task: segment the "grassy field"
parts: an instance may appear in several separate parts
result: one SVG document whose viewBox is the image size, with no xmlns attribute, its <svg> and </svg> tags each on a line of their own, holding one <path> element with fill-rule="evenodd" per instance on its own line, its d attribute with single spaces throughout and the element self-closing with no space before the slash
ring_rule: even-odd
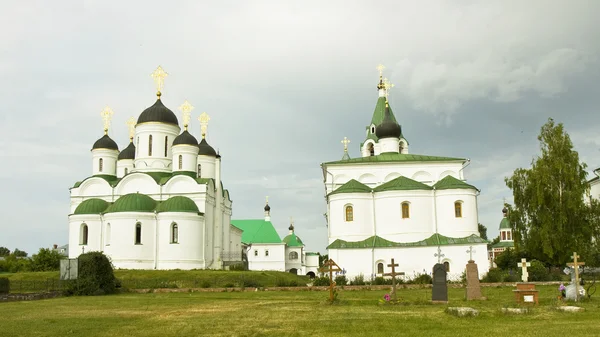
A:
<svg viewBox="0 0 600 337">
<path fill-rule="evenodd" d="M 570 336 L 595 336 L 600 330 L 600 300 L 594 299 L 576 304 L 587 309 L 581 313 L 563 313 L 555 310 L 557 290 L 555 286 L 540 286 L 540 303 L 530 314 L 508 316 L 499 311 L 504 307 L 515 307 L 512 287 L 482 287 L 483 295 L 488 297 L 487 301 L 464 301 L 464 289 L 449 289 L 450 306 L 468 306 L 480 310 L 480 316 L 460 318 L 444 313 L 446 305 L 430 305 L 431 289 L 399 289 L 398 293 L 405 305 L 379 305 L 378 301 L 386 291 L 339 291 L 340 304 L 331 305 L 326 303 L 327 291 L 298 291 L 216 292 L 126 294 L 96 297 L 75 297 L 25 302 L 0 303 L 0 327 L 2 336 L 190 336 L 413 336 Z"/>
</svg>

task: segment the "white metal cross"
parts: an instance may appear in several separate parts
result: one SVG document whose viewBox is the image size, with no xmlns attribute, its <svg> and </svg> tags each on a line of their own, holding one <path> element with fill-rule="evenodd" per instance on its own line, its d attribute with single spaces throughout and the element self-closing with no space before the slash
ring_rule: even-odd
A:
<svg viewBox="0 0 600 337">
<path fill-rule="evenodd" d="M 527 282 L 528 278 L 528 274 L 527 267 L 531 266 L 532 265 L 528 262 L 527 262 L 525 258 L 522 258 L 520 263 L 517 264 L 517 266 L 522 268 L 522 280 L 523 282 Z"/>
<path fill-rule="evenodd" d="M 473 261 L 472 254 L 476 252 L 471 245 L 468 250 L 466 252 L 470 254 L 470 258 L 469 261 Z"/>
<path fill-rule="evenodd" d="M 434 254 L 434 256 L 438 258 L 438 263 L 441 263 L 441 257 L 442 259 L 445 255 L 441 253 L 441 249 L 438 245 L 437 253 Z"/>
</svg>

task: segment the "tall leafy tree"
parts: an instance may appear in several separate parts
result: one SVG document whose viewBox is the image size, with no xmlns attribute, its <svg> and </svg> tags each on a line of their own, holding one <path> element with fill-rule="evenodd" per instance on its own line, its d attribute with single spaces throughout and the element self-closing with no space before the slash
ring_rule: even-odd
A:
<svg viewBox="0 0 600 337">
<path fill-rule="evenodd" d="M 513 191 L 514 205 L 509 208 L 509 217 L 513 230 L 516 249 L 525 248 L 532 257 L 556 265 L 563 265 L 570 260 L 573 251 L 584 253 L 592 247 L 592 238 L 597 231 L 597 212 L 584 202 L 588 190 L 586 164 L 580 163 L 578 154 L 574 149 L 569 136 L 565 131 L 562 123 L 556 124 L 551 118 L 542 126 L 539 137 L 541 154 L 533 160 L 531 168 L 527 169 L 521 168 L 516 169 L 511 177 L 505 178 L 506 185 Z"/>
<path fill-rule="evenodd" d="M 478 230 L 481 238 L 485 240 L 487 240 L 488 239 L 487 234 L 487 227 L 483 225 L 480 223 L 478 223 Z"/>
<path fill-rule="evenodd" d="M 0 247 L 0 257 L 4 257 L 10 255 L 10 250 L 8 248 L 4 247 Z"/>
</svg>

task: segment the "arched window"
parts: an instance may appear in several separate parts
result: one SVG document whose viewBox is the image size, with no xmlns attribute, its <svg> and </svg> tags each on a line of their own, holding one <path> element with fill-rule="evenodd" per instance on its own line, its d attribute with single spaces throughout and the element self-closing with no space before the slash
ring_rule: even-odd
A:
<svg viewBox="0 0 600 337">
<path fill-rule="evenodd" d="M 141 223 L 137 223 L 135 227 L 135 244 L 141 244 L 142 231 L 142 227 Z"/>
<path fill-rule="evenodd" d="M 293 251 L 289 253 L 289 259 L 292 260 L 297 260 L 298 258 L 298 253 L 294 251 Z"/>
<path fill-rule="evenodd" d="M 349 205 L 348 204 L 345 208 L 345 222 L 346 220 L 348 222 L 353 221 L 353 206 Z"/>
<path fill-rule="evenodd" d="M 83 223 L 81 226 L 80 231 L 80 245 L 87 245 L 88 243 L 88 228 L 87 224 Z"/>
<path fill-rule="evenodd" d="M 446 261 L 443 263 L 445 268 L 446 272 L 450 272 L 450 265 L 448 261 Z"/>
<path fill-rule="evenodd" d="M 174 222 L 171 226 L 171 243 L 178 243 L 178 225 L 175 223 Z"/>
<path fill-rule="evenodd" d="M 369 153 L 370 156 L 374 156 L 374 147 L 373 143 L 369 143 L 368 147 Z"/>
<path fill-rule="evenodd" d="M 110 245 L 111 237 L 111 227 L 110 223 L 107 223 L 106 228 L 106 236 L 105 245 L 108 246 Z"/>
<path fill-rule="evenodd" d="M 124 168 L 124 175 L 127 175 L 128 173 L 128 168 Z"/>
<path fill-rule="evenodd" d="M 507 240 L 512 240 L 512 233 L 511 231 L 507 231 Z"/>
<path fill-rule="evenodd" d="M 399 153 L 403 153 L 402 152 L 404 148 L 405 147 L 404 142 L 400 141 L 399 144 Z"/>
<path fill-rule="evenodd" d="M 409 203 L 407 202 L 403 202 L 401 205 L 402 214 L 402 218 L 405 219 L 410 217 Z"/>
<path fill-rule="evenodd" d="M 502 240 L 506 240 L 506 232 L 504 231 L 502 231 Z"/>
<path fill-rule="evenodd" d="M 99 161 L 99 172 L 102 172 L 103 170 L 103 158 L 100 158 Z"/>
<path fill-rule="evenodd" d="M 181 171 L 182 167 L 182 155 L 179 155 L 178 160 L 178 167 Z"/>
<path fill-rule="evenodd" d="M 167 157 L 168 151 L 168 136 L 165 136 L 164 154 L 165 157 Z"/>
<path fill-rule="evenodd" d="M 152 135 L 149 135 L 148 153 L 148 156 L 152 156 Z"/>
<path fill-rule="evenodd" d="M 382 263 L 378 263 L 377 268 L 377 273 L 379 274 L 383 274 L 384 272 L 384 264 Z"/>
<path fill-rule="evenodd" d="M 458 201 L 457 200 L 454 204 L 455 213 L 455 217 L 457 218 L 461 218 L 462 216 L 462 202 Z"/>
<path fill-rule="evenodd" d="M 198 178 L 201 178 L 201 164 L 198 164 L 197 170 L 198 172 Z"/>
<path fill-rule="evenodd" d="M 375 134 L 375 126 L 371 126 L 371 134 Z"/>
</svg>

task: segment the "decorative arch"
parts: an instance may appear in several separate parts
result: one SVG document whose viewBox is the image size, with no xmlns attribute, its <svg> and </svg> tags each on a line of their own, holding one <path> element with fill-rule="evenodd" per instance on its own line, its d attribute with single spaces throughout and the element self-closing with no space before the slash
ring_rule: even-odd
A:
<svg viewBox="0 0 600 337">
<path fill-rule="evenodd" d="M 438 180 L 440 180 L 447 176 L 453 176 L 453 177 L 458 179 L 459 178 L 457 173 L 456 172 L 451 170 L 448 170 L 441 173 Z"/>
<path fill-rule="evenodd" d="M 384 178 L 384 182 L 388 182 L 401 176 L 400 174 L 396 172 L 393 172 L 389 174 Z"/>
<path fill-rule="evenodd" d="M 431 173 L 424 171 L 419 171 L 415 173 L 411 178 L 413 180 L 425 183 L 434 181 L 433 180 L 433 176 Z"/>
<path fill-rule="evenodd" d="M 463 201 L 461 200 L 456 200 L 454 203 L 454 210 L 455 218 L 462 218 L 463 216 Z"/>
<path fill-rule="evenodd" d="M 131 172 L 131 173 L 123 177 L 115 187 L 115 195 L 124 195 L 130 193 L 134 193 L 138 192 L 144 194 L 159 194 L 159 186 L 155 180 L 147 174 L 139 172 Z"/>
<path fill-rule="evenodd" d="M 401 204 L 401 215 L 402 219 L 406 219 L 410 218 L 410 202 L 408 201 L 403 201 Z"/>
<path fill-rule="evenodd" d="M 184 193 L 196 193 L 200 191 L 200 187 L 192 177 L 182 174 L 171 177 L 164 185 L 163 188 L 163 192 L 171 194 Z"/>
<path fill-rule="evenodd" d="M 344 218 L 346 222 L 352 222 L 354 217 L 353 206 L 352 204 L 348 204 L 344 205 Z"/>
<path fill-rule="evenodd" d="M 358 179 L 358 181 L 364 184 L 375 184 L 377 183 L 377 179 L 373 174 L 368 173 L 361 175 Z"/>
<path fill-rule="evenodd" d="M 349 181 L 350 179 L 351 178 L 347 175 L 343 174 L 337 174 L 339 175 L 335 175 L 333 179 L 333 183 L 337 185 L 342 185 Z"/>
<path fill-rule="evenodd" d="M 82 182 L 79 187 L 79 195 L 112 195 L 112 188 L 108 182 L 102 178 L 98 177 L 90 177 Z"/>
<path fill-rule="evenodd" d="M 315 273 L 311 271 L 309 272 L 305 275 L 309 276 L 310 279 L 314 279 L 316 275 L 315 274 Z"/>
<path fill-rule="evenodd" d="M 295 251 L 293 251 L 289 253 L 289 260 L 297 260 L 298 258 L 298 253 Z"/>
<path fill-rule="evenodd" d="M 82 223 L 80 226 L 80 240 L 79 244 L 82 245 L 88 245 L 89 231 L 88 226 L 86 223 Z"/>
</svg>

